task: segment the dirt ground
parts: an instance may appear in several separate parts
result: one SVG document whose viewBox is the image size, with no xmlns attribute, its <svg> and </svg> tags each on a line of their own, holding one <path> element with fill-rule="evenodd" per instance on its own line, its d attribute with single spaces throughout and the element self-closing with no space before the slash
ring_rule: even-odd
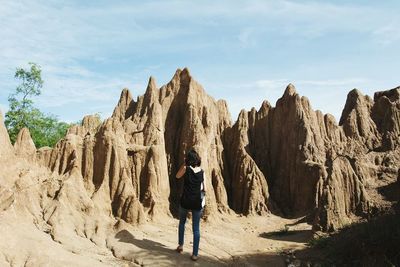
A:
<svg viewBox="0 0 400 267">
<path fill-rule="evenodd" d="M 119 242 L 115 246 L 119 247 L 120 243 L 124 243 L 126 249 L 131 250 L 134 255 L 135 263 L 146 266 L 287 266 L 285 254 L 291 251 L 305 248 L 308 241 L 312 236 L 311 226 L 305 223 L 296 223 L 300 219 L 290 220 L 271 215 L 260 217 L 245 217 L 234 215 L 229 215 L 219 221 L 210 223 L 201 222 L 201 238 L 198 262 L 192 262 L 190 258 L 192 250 L 192 241 L 191 220 L 188 220 L 186 226 L 184 251 L 182 255 L 174 251 L 177 246 L 177 233 L 178 219 L 168 219 L 163 223 L 149 223 L 139 227 L 126 229 L 117 233 L 114 240 L 109 242 Z"/>
</svg>

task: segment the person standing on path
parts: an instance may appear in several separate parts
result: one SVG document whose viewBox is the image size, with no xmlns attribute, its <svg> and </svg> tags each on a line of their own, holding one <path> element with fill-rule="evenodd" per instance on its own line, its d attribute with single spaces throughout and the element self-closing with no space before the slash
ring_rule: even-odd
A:
<svg viewBox="0 0 400 267">
<path fill-rule="evenodd" d="M 183 191 L 180 199 L 179 216 L 178 243 L 177 252 L 182 253 L 183 250 L 185 225 L 188 212 L 192 211 L 193 246 L 193 252 L 191 258 L 195 262 L 198 258 L 198 254 L 200 238 L 200 220 L 205 203 L 205 194 L 206 190 L 204 180 L 205 177 L 204 172 L 201 168 L 201 159 L 198 153 L 192 148 L 187 154 L 183 164 L 182 165 L 176 175 L 176 179 L 184 178 Z"/>
</svg>

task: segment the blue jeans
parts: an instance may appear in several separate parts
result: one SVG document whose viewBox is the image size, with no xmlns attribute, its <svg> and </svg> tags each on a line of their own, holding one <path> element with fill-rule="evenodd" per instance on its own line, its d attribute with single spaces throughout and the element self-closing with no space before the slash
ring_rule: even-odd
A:
<svg viewBox="0 0 400 267">
<path fill-rule="evenodd" d="M 193 240 L 193 254 L 194 256 L 198 256 L 199 245 L 200 239 L 200 220 L 202 212 L 202 210 L 193 210 L 192 213 L 192 218 Z M 180 217 L 179 224 L 179 245 L 183 247 L 184 241 L 184 236 L 185 226 L 188 210 L 183 208 L 180 205 L 179 210 L 179 219 Z"/>
</svg>

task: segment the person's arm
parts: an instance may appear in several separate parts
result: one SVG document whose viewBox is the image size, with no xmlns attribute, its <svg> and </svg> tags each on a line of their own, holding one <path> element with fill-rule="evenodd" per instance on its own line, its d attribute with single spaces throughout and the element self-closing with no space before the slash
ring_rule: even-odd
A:
<svg viewBox="0 0 400 267">
<path fill-rule="evenodd" d="M 186 170 L 186 165 L 184 164 L 182 164 L 176 175 L 176 178 L 179 179 L 185 174 Z"/>
</svg>

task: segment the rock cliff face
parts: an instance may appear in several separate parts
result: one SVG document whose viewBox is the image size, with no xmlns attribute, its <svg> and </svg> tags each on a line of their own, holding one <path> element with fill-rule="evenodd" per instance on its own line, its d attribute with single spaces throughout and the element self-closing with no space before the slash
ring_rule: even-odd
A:
<svg viewBox="0 0 400 267">
<path fill-rule="evenodd" d="M 0 110 L 0 158 L 2 158 L 11 157 L 14 153 L 13 147 L 12 147 L 8 133 L 6 128 L 4 124 L 3 117 L 3 116 Z"/>
<path fill-rule="evenodd" d="M 251 154 L 251 147 L 254 133 L 249 132 L 255 127 L 258 115 L 262 116 L 262 114 L 257 114 L 254 109 L 249 113 L 242 110 L 236 123 L 232 128 L 226 129 L 225 134 L 225 145 L 226 149 L 225 153 L 230 171 L 227 177 L 225 178 L 226 182 L 230 207 L 236 212 L 246 214 L 263 214 L 269 211 L 270 208 L 268 186 L 266 176 L 260 169 L 261 165 L 258 166 Z"/>
<path fill-rule="evenodd" d="M 18 156 L 22 157 L 31 161 L 34 161 L 36 157 L 36 148 L 29 131 L 27 128 L 22 128 L 24 129 L 21 129 L 17 136 L 16 142 L 15 142 L 14 146 L 15 152 Z"/>
<path fill-rule="evenodd" d="M 314 224 L 315 228 L 325 230 L 333 230 L 350 222 L 353 215 L 370 216 L 377 212 L 382 206 L 388 205 L 387 200 L 398 200 L 398 196 L 393 198 L 386 195 L 384 189 L 395 183 L 396 173 L 400 165 L 400 149 L 398 145 L 400 137 L 398 130 L 399 120 L 398 114 L 400 106 L 399 87 L 391 90 L 376 93 L 373 101 L 356 90 L 352 90 L 348 95 L 347 101 L 340 122 L 342 128 L 347 138 L 347 142 L 337 143 L 332 143 L 332 149 L 328 150 L 326 163 L 327 171 L 327 177 L 319 182 L 319 189 L 317 211 Z"/>
<path fill-rule="evenodd" d="M 0 242 L 0 266 L 116 266 L 118 262 L 107 247 L 106 238 L 116 222 L 109 212 L 105 214 L 106 198 L 99 201 L 90 195 L 84 184 L 84 180 L 80 174 L 78 154 L 73 154 L 67 159 L 57 157 L 53 150 L 39 150 L 49 152 L 47 158 L 42 158 L 43 162 L 57 163 L 57 171 L 52 173 L 47 167 L 40 166 L 35 158 L 36 151 L 27 129 L 22 129 L 14 145 L 15 152 L 9 141 L 8 135 L 2 121 L 0 121 L 0 139 L 2 143 L 0 147 L 0 164 L 1 168 L 0 177 L 0 234 L 4 242 Z M 71 136 L 67 135 L 64 141 L 59 143 L 58 147 L 66 149 L 78 143 L 73 143 Z M 67 146 L 61 144 L 70 142 Z M 62 175 L 58 174 L 59 169 Z"/>
<path fill-rule="evenodd" d="M 234 212 L 246 215 L 262 215 L 270 212 L 283 216 L 307 216 L 312 219 L 315 228 L 327 231 L 336 229 L 355 219 L 379 213 L 382 208 L 394 204 L 385 195 L 385 186 L 395 183 L 400 163 L 399 137 L 400 133 L 400 88 L 375 93 L 374 100 L 356 90 L 349 93 L 339 124 L 335 122 L 334 116 L 313 110 L 307 98 L 299 96 L 291 83 L 274 107 L 264 100 L 259 110 L 241 111 L 236 122 L 232 125 L 226 102 L 222 100 L 213 100 L 193 78 L 188 69 L 178 70 L 170 82 L 159 89 L 151 76 L 145 94 L 134 99 L 128 89 L 124 89 L 111 117 L 102 122 L 94 116 L 84 117 L 82 125 L 70 127 L 66 136 L 53 149 L 43 148 L 36 151 L 26 130 L 22 130 L 14 147 L 18 156 L 28 155 L 58 175 L 73 176 L 82 183 L 82 191 L 99 212 L 122 219 L 131 224 L 138 224 L 148 220 L 161 220 L 165 216 L 176 215 L 182 183 L 174 178 L 188 148 L 194 147 L 201 155 L 208 190 L 205 217 L 209 219 L 217 218 L 220 214 Z M 0 155 L 6 155 L 14 151 L 4 133 L 0 140 L 4 147 Z"/>
<path fill-rule="evenodd" d="M 396 88 L 388 91 L 376 92 L 374 96 L 374 104 L 371 116 L 375 123 L 382 137 L 381 151 L 382 149 L 384 151 L 393 150 L 397 148 L 400 142 L 399 135 L 400 137 L 400 87 Z"/>
<path fill-rule="evenodd" d="M 364 96 L 357 90 L 352 90 L 349 95 L 338 126 L 331 114 L 324 115 L 319 111 L 313 111 L 307 98 L 298 96 L 293 85 L 289 85 L 284 94 L 276 103 L 276 107 L 272 107 L 268 102 L 264 102 L 258 112 L 254 109 L 248 112 L 242 111 L 236 123 L 225 132 L 227 158 L 230 165 L 231 176 L 238 180 L 228 180 L 232 185 L 227 194 L 234 196 L 230 206 L 237 212 L 244 212 L 234 203 L 242 195 L 235 193 L 237 187 L 243 190 L 243 177 L 250 179 L 255 176 L 262 180 L 266 180 L 269 194 L 258 194 L 269 200 L 265 204 L 275 213 L 290 216 L 310 215 L 314 217 L 314 228 L 327 231 L 334 230 L 350 222 L 359 216 L 364 217 L 370 216 L 384 206 L 391 205 L 385 196 L 376 192 L 396 181 L 396 172 L 400 166 L 399 131 L 399 113 L 400 107 L 399 88 L 376 93 L 374 99 Z M 247 171 L 253 167 L 254 171 Z"/>
<path fill-rule="evenodd" d="M 119 101 L 111 117 L 101 124 L 90 116 L 84 118 L 81 126 L 75 126 L 69 129 L 67 136 L 52 149 L 42 149 L 38 151 L 38 160 L 55 172 L 62 174 L 70 171 L 73 161 L 79 171 L 89 195 L 108 212 L 131 223 L 139 223 L 147 219 L 156 219 L 176 212 L 179 199 L 179 185 L 174 176 L 183 160 L 184 152 L 191 147 L 195 147 L 201 155 L 205 172 L 208 191 L 206 214 L 213 216 L 219 211 L 230 212 L 223 178 L 226 171 L 223 149 L 222 132 L 232 124 L 225 101 L 216 101 L 205 93 L 204 89 L 191 77 L 188 69 L 178 70 L 171 81 L 166 85 L 158 89 L 153 78 L 150 78 L 145 94 L 134 100 L 127 89 L 123 90 Z"/>
</svg>

